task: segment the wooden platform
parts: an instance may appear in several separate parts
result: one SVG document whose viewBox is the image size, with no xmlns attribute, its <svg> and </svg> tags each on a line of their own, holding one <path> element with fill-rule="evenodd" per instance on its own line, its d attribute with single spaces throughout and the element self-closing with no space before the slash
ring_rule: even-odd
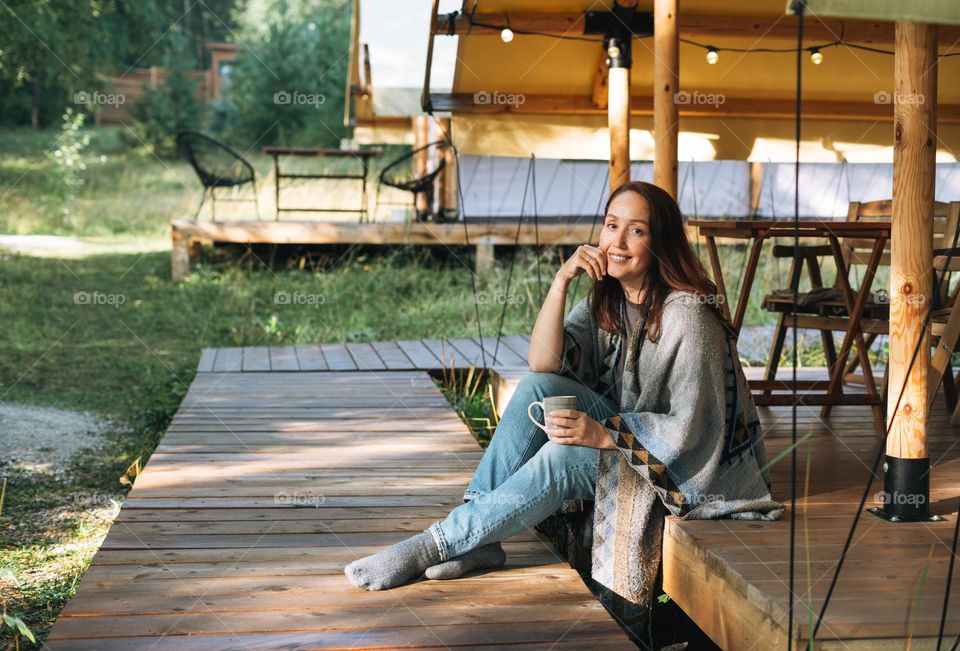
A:
<svg viewBox="0 0 960 651">
<path fill-rule="evenodd" d="M 960 430 L 951 427 L 942 401 L 937 402 L 930 429 L 931 473 L 931 511 L 945 516 L 948 521 L 932 523 L 889 523 L 864 511 L 825 617 L 817 633 L 815 649 L 903 649 L 909 637 L 912 649 L 935 649 L 943 601 L 950 547 L 960 494 Z M 790 513 L 789 508 L 777 522 L 685 521 L 667 518 L 664 543 L 664 590 L 724 649 L 787 648 Z M 867 406 L 837 407 L 827 422 L 820 420 L 817 407 L 798 408 L 798 438 L 809 432 L 813 436 L 798 448 L 798 493 L 795 573 L 794 640 L 805 649 L 811 628 L 808 607 L 818 615 L 877 452 Z M 761 408 L 766 448 L 771 458 L 790 445 L 791 411 L 787 408 Z M 949 648 L 960 630 L 960 581 L 954 579 L 943 648 Z M 790 492 L 790 460 L 787 456 L 772 469 L 774 497 L 788 504 Z M 874 481 L 866 507 L 879 506 L 883 484 L 882 474 Z M 810 456 L 809 489 L 804 486 L 808 452 Z"/>
<path fill-rule="evenodd" d="M 578 245 L 591 241 L 591 232 L 596 237 L 599 227 L 593 227 L 593 217 L 585 217 L 577 223 L 525 223 L 518 229 L 516 220 L 506 218 L 493 221 L 469 220 L 466 229 L 463 223 L 379 222 L 256 221 L 209 222 L 185 220 L 171 221 L 172 245 L 172 279 L 178 281 L 188 274 L 191 259 L 196 253 L 195 245 L 200 242 L 218 242 L 248 244 L 321 244 L 473 246 L 477 249 L 476 263 L 478 271 L 486 270 L 492 262 L 494 245 L 537 245 L 541 246 Z"/>
<path fill-rule="evenodd" d="M 46 643 L 53 649 L 155 649 L 293 648 L 632 649 L 627 636 L 543 535 L 533 530 L 506 540 L 507 567 L 453 581 L 422 581 L 389 591 L 369 592 L 351 586 L 342 572 L 347 563 L 419 532 L 458 505 L 483 451 L 429 376 L 423 370 L 368 370 L 378 358 L 383 366 L 440 365 L 428 346 L 394 341 L 389 345 L 204 351 L 201 368 L 160 445 L 141 474 L 78 590 L 59 618 Z M 412 355 L 399 364 L 404 348 Z"/>
<path fill-rule="evenodd" d="M 389 646 L 491 648 L 634 648 L 543 536 L 534 532 L 507 541 L 508 568 L 452 582 L 424 581 L 392 591 L 368 594 L 351 587 L 341 572 L 347 562 L 419 531 L 457 505 L 482 452 L 424 371 L 454 364 L 458 368 L 488 360 L 501 411 L 523 372 L 529 337 L 503 337 L 494 363 L 495 338 L 469 338 L 204 350 L 195 381 L 160 446 L 138 480 L 78 592 L 59 619 L 48 641 L 51 648 L 197 648 L 302 646 L 383 648 Z M 960 488 L 960 434 L 938 401 L 931 425 L 932 510 L 949 518 L 941 523 L 891 524 L 865 512 L 817 640 L 816 649 L 902 649 L 908 636 L 914 649 L 934 648 Z M 789 511 L 778 522 L 686 521 L 667 518 L 663 554 L 665 590 L 722 649 L 786 649 Z M 809 634 L 807 602 L 818 612 L 876 451 L 868 407 L 845 406 L 823 422 L 814 407 L 799 409 L 799 434 L 813 433 L 799 455 L 800 480 L 796 562 L 795 643 L 802 649 Z M 790 408 L 760 408 L 770 458 L 790 444 Z M 772 468 L 775 499 L 789 501 L 788 456 Z M 960 580 L 954 582 L 945 649 L 960 630 Z M 812 458 L 808 493 L 802 482 L 808 451 Z M 803 378 L 825 377 L 824 369 L 804 369 Z M 882 477 L 875 480 L 868 505 L 882 488 Z M 381 412 L 368 411 L 379 396 Z M 764 369 L 746 369 L 751 378 Z"/>
</svg>

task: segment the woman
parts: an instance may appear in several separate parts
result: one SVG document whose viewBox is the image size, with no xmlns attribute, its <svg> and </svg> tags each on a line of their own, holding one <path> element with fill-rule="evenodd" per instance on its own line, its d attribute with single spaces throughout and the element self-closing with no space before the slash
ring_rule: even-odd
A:
<svg viewBox="0 0 960 651">
<path fill-rule="evenodd" d="M 564 508 L 594 499 L 591 578 L 635 604 L 648 604 L 657 578 L 664 517 L 695 518 L 777 519 L 785 505 L 772 500 L 758 416 L 737 358 L 733 331 L 718 305 L 719 295 L 687 241 L 680 209 L 670 195 L 650 183 L 628 182 L 616 189 L 608 199 L 598 246 L 581 245 L 557 272 L 533 328 L 528 356 L 530 371 L 521 379 L 457 509 L 419 534 L 347 566 L 344 573 L 355 586 L 371 590 L 392 588 L 418 578 L 455 578 L 470 570 L 503 566 L 506 557 L 499 542 L 537 524 Z M 545 421 L 546 435 L 527 420 L 529 403 L 554 395 L 576 395 L 581 410 L 557 410 Z M 593 281 L 587 298 L 579 302 L 564 320 L 564 307 L 570 281 L 585 272 Z"/>
</svg>

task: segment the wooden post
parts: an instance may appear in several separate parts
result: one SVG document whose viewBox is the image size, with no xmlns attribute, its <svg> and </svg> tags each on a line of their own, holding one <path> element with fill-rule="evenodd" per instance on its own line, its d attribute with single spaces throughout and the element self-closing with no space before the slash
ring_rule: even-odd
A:
<svg viewBox="0 0 960 651">
<path fill-rule="evenodd" d="M 477 275 L 484 275 L 488 274 L 495 264 L 495 244 L 488 242 L 481 242 L 476 244 L 476 251 L 475 266 Z"/>
<path fill-rule="evenodd" d="M 430 119 L 428 115 L 422 114 L 413 117 L 413 130 L 414 140 L 413 149 L 415 150 L 425 146 L 429 143 Z M 413 162 L 415 175 L 421 176 L 426 173 L 427 167 L 427 159 L 426 152 L 423 152 L 415 156 Z M 431 207 L 427 203 L 427 199 L 425 193 L 420 193 L 416 195 L 415 208 L 418 216 L 422 216 L 430 212 Z"/>
<path fill-rule="evenodd" d="M 630 72 L 629 67 L 611 67 L 609 71 L 608 102 L 608 120 L 610 136 L 610 187 L 611 191 L 630 180 L 630 138 L 629 134 L 630 114 Z"/>
<path fill-rule="evenodd" d="M 459 202 L 458 187 L 457 160 L 452 148 L 446 150 L 444 154 L 444 167 L 438 178 L 438 211 L 445 220 L 456 220 L 459 214 L 458 206 Z M 437 140 L 452 142 L 451 117 L 437 118 L 439 132 Z"/>
<path fill-rule="evenodd" d="M 607 107 L 610 138 L 610 168 L 609 179 L 611 191 L 630 180 L 630 99 L 631 35 L 628 30 L 618 29 L 615 33 L 606 37 L 603 42 L 607 53 L 606 63 L 609 69 L 608 78 L 608 100 Z M 613 10 L 628 20 L 636 6 L 638 0 L 617 0 Z"/>
<path fill-rule="evenodd" d="M 674 96 L 679 90 L 679 42 L 677 23 L 677 0 L 654 0 L 654 45 L 653 134 L 655 143 L 653 181 L 677 200 L 678 180 L 678 158 L 679 108 Z"/>
<path fill-rule="evenodd" d="M 750 162 L 749 188 L 750 204 L 750 216 L 757 216 L 762 199 L 761 195 L 763 182 L 763 167 L 762 163 L 756 162 Z"/>
<path fill-rule="evenodd" d="M 171 277 L 174 282 L 178 282 L 184 278 L 189 274 L 190 264 L 190 243 L 188 238 L 180 234 L 176 226 L 172 226 L 171 274 Z"/>
<path fill-rule="evenodd" d="M 921 332 L 932 298 L 931 280 L 936 139 L 937 69 L 937 26 L 897 20 L 895 45 L 893 202 L 892 207 L 890 295 L 889 383 L 887 423 L 889 428 L 886 446 L 884 515 L 889 519 L 916 520 L 929 518 L 929 456 L 927 442 L 928 408 L 927 381 L 930 359 L 929 331 Z M 919 339 L 919 350 L 907 375 Z"/>
</svg>

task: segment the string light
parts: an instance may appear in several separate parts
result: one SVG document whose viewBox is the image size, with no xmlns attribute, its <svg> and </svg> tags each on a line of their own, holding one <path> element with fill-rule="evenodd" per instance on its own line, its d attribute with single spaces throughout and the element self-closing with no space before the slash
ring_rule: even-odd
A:
<svg viewBox="0 0 960 651">
<path fill-rule="evenodd" d="M 811 53 L 810 57 L 811 61 L 814 65 L 818 65 L 822 63 L 823 59 L 823 55 L 819 50 L 819 48 L 811 48 Z"/>
<path fill-rule="evenodd" d="M 507 25 L 489 23 L 474 19 L 471 13 L 455 11 L 443 16 L 446 22 L 441 24 L 447 29 L 447 35 L 455 35 L 455 24 L 457 17 L 462 15 L 467 21 L 470 27 L 481 27 L 493 30 L 500 30 L 501 39 L 505 42 L 510 42 L 515 34 L 540 36 L 562 40 L 594 42 L 603 42 L 602 37 L 519 29 L 512 29 L 507 19 Z M 748 53 L 783 53 L 796 52 L 798 48 L 748 48 L 718 47 L 679 37 L 680 42 L 706 49 L 709 63 L 715 64 L 721 51 Z M 894 51 L 844 41 L 844 24 L 841 20 L 841 34 L 837 40 L 821 44 L 814 47 L 802 48 L 811 52 L 811 61 L 815 58 L 822 62 L 823 56 L 820 50 L 838 46 L 881 54 L 894 55 Z M 946 58 L 960 56 L 960 51 L 938 54 L 938 58 Z M 649 35 L 633 35 L 637 38 L 649 38 Z"/>
</svg>

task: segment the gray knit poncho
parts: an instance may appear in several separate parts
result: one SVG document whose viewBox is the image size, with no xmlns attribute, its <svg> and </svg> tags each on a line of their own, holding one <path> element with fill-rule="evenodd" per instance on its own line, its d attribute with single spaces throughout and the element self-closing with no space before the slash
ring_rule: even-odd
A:
<svg viewBox="0 0 960 651">
<path fill-rule="evenodd" d="M 650 340 L 643 320 L 636 326 L 627 345 L 619 413 L 603 421 L 618 449 L 601 449 L 592 523 L 591 576 L 596 581 L 634 604 L 649 604 L 660 564 L 664 516 L 672 514 L 680 519 L 728 518 L 775 520 L 784 512 L 784 505 L 771 499 L 767 461 L 757 412 L 739 361 L 734 336 L 725 329 L 702 297 L 676 290 L 667 297 L 662 314 L 661 334 L 657 341 Z M 584 298 L 564 320 L 564 347 L 559 374 L 577 379 L 601 394 L 609 392 L 623 337 L 597 328 Z M 585 509 L 583 500 L 565 501 L 558 514 Z"/>
</svg>

